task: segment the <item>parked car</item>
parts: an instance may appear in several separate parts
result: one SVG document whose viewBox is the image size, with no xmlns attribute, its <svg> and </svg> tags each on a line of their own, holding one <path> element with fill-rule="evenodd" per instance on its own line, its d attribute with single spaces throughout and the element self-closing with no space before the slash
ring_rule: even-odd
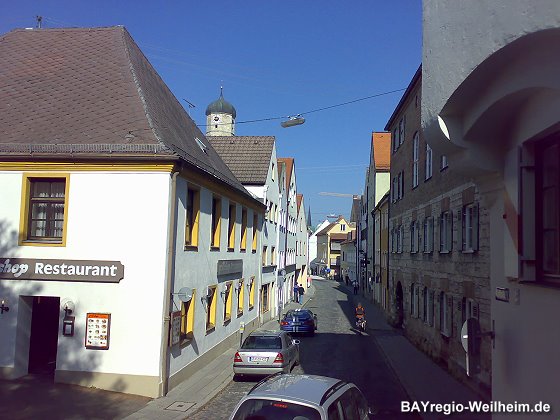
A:
<svg viewBox="0 0 560 420">
<path fill-rule="evenodd" d="M 313 312 L 308 309 L 303 309 L 300 308 L 287 311 L 280 323 L 280 330 L 295 333 L 310 333 L 312 336 L 317 329 L 317 315 L 313 314 Z"/>
<path fill-rule="evenodd" d="M 241 347 L 235 354 L 233 366 L 234 375 L 270 375 L 279 372 L 290 372 L 293 367 L 299 363 L 299 340 L 295 340 L 287 333 L 283 331 L 258 330 L 251 333 L 244 341 Z"/>
<path fill-rule="evenodd" d="M 334 378 L 312 375 L 284 374 L 280 373 L 268 377 L 257 384 L 240 400 L 229 420 L 264 419 L 281 419 L 335 420 L 356 419 L 363 420 L 371 418 L 372 413 L 369 408 L 366 400 L 361 392 L 354 384 L 345 382 Z"/>
</svg>

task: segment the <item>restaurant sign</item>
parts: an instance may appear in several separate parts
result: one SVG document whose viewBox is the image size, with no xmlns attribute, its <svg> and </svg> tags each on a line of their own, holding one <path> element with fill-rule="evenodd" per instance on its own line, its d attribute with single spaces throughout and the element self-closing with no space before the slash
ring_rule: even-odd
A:
<svg viewBox="0 0 560 420">
<path fill-rule="evenodd" d="M 239 259 L 235 260 L 219 260 L 217 266 L 217 275 L 220 276 L 231 274 L 237 274 L 242 275 L 243 267 L 243 260 Z"/>
<path fill-rule="evenodd" d="M 67 281 L 78 282 L 92 282 L 117 283 L 124 278 L 124 266 L 118 261 L 65 260 L 51 259 L 0 258 L 0 279 L 13 280 Z"/>
</svg>

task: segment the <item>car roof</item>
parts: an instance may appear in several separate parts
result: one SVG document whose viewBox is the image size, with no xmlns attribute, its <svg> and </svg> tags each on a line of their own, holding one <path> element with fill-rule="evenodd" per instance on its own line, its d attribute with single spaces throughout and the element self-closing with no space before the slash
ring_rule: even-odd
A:
<svg viewBox="0 0 560 420">
<path fill-rule="evenodd" d="M 312 311 L 308 309 L 298 308 L 294 309 L 291 309 L 286 312 L 286 314 L 291 313 L 312 313 Z"/>
<path fill-rule="evenodd" d="M 252 332 L 251 332 L 250 336 L 279 336 L 285 334 L 285 332 L 284 331 L 270 330 L 256 330 Z"/>
<path fill-rule="evenodd" d="M 278 398 L 295 400 L 320 405 L 326 400 L 325 394 L 332 390 L 337 390 L 347 384 L 346 382 L 330 377 L 314 375 L 290 374 L 285 374 L 281 373 L 267 377 L 259 383 L 248 393 L 247 397 L 274 398 Z"/>
</svg>

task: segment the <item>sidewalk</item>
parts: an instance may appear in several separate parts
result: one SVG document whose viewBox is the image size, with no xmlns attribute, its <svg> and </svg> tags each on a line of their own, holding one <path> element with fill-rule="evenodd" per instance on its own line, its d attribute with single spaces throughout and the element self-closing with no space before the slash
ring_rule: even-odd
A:
<svg viewBox="0 0 560 420">
<path fill-rule="evenodd" d="M 186 419 L 200 409 L 226 387 L 233 378 L 233 357 L 238 348 L 232 347 L 185 381 L 168 392 L 166 396 L 152 400 L 143 408 L 125 418 L 127 420 L 151 420 L 155 419 L 174 420 Z M 291 302 L 284 307 L 283 311 L 304 306 L 312 299 L 315 293 L 313 283 L 303 296 L 302 304 Z M 272 319 L 263 324 L 259 329 L 279 329 L 277 319 Z"/>
<path fill-rule="evenodd" d="M 353 295 L 353 286 L 347 286 L 344 282 L 340 282 L 341 286 L 345 288 L 355 303 L 361 302 L 367 312 L 367 333 L 374 337 L 377 344 L 395 373 L 409 397 L 410 402 L 453 403 L 460 403 L 465 404 L 471 401 L 482 401 L 482 397 L 460 382 L 412 344 L 400 331 L 387 324 L 383 311 L 375 304 L 361 294 Z M 452 414 L 447 416 L 442 413 L 419 413 L 423 419 L 462 418 L 491 419 L 491 414 L 474 414 L 466 411 L 462 414 Z"/>
</svg>

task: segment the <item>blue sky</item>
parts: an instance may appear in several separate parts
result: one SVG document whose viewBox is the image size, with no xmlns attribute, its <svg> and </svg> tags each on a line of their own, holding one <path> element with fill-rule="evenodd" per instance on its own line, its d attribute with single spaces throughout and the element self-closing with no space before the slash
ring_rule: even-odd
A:
<svg viewBox="0 0 560 420">
<path fill-rule="evenodd" d="M 352 199 L 318 195 L 322 192 L 359 194 L 363 192 L 372 131 L 382 131 L 401 96 L 400 92 L 306 115 L 306 124 L 285 129 L 280 126 L 280 120 L 252 123 L 242 121 L 294 115 L 406 87 L 421 62 L 421 0 L 363 1 L 306 0 L 170 1 L 74 0 L 70 1 L 18 0 L 3 3 L 0 19 L 0 32 L 5 33 L 15 28 L 34 27 L 36 14 L 43 16 L 43 27 L 88 27 L 124 25 L 178 99 L 186 106 L 185 99 L 197 106 L 189 112 L 196 124 L 205 125 L 205 107 L 219 96 L 220 85 L 224 85 L 224 98 L 235 106 L 237 113 L 236 135 L 271 135 L 276 137 L 279 156 L 295 158 L 298 192 L 304 194 L 306 207 L 310 206 L 314 226 L 331 213 L 349 215 Z"/>
</svg>

